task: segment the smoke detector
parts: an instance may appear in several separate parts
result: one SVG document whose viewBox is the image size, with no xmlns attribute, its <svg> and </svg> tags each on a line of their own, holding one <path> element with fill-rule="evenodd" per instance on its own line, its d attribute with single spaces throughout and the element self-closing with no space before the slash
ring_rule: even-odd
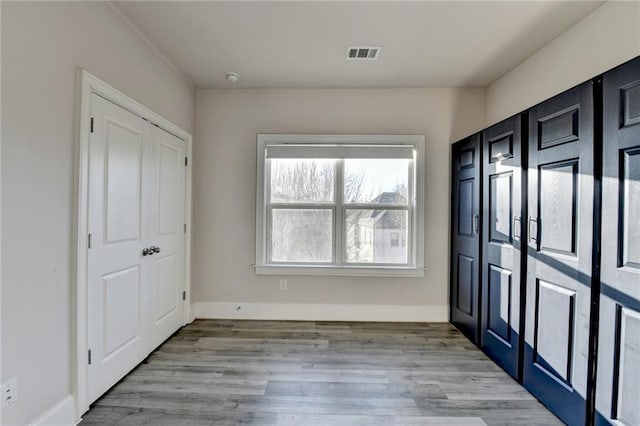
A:
<svg viewBox="0 0 640 426">
<path fill-rule="evenodd" d="M 346 57 L 347 60 L 374 60 L 378 59 L 379 54 L 382 48 L 381 46 L 352 46 L 347 48 Z"/>
<path fill-rule="evenodd" d="M 238 74 L 234 72 L 230 72 L 225 75 L 226 80 L 232 83 L 236 83 L 238 82 L 240 77 L 239 74 Z"/>
</svg>

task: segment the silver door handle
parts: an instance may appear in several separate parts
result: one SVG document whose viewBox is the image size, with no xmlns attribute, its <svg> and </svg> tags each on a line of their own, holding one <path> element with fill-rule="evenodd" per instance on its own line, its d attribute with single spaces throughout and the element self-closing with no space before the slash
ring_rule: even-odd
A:
<svg viewBox="0 0 640 426">
<path fill-rule="evenodd" d="M 539 231 L 538 220 L 533 218 L 529 217 L 529 242 L 534 241 L 537 245 L 538 241 L 538 233 Z M 534 224 L 536 228 L 532 229 L 532 227 Z"/>
<path fill-rule="evenodd" d="M 479 232 L 479 218 L 478 214 L 474 214 L 473 217 L 473 232 L 476 234 L 480 233 Z"/>
<path fill-rule="evenodd" d="M 521 220 L 520 217 L 514 217 L 513 221 L 513 225 L 514 231 L 513 230 L 514 238 L 515 240 L 520 241 L 521 236 L 520 231 L 520 224 Z"/>
</svg>

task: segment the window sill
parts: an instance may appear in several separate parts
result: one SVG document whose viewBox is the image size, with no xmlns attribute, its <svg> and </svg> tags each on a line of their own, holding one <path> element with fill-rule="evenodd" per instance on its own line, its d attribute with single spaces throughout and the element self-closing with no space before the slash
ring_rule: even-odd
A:
<svg viewBox="0 0 640 426">
<path fill-rule="evenodd" d="M 343 266 L 339 267 L 331 266 L 314 266 L 306 265 L 302 266 L 284 265 L 255 265 L 255 273 L 258 275 L 287 275 L 310 276 L 352 276 L 375 277 L 424 277 L 424 268 L 406 267 L 380 266 L 373 267 L 363 266 Z"/>
</svg>

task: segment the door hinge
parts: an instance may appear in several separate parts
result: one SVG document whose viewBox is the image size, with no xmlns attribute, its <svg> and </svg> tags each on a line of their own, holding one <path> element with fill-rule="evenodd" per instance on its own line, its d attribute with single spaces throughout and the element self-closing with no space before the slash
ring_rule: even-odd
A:
<svg viewBox="0 0 640 426">
<path fill-rule="evenodd" d="M 92 352 L 90 348 L 88 351 L 88 365 L 91 365 L 92 361 Z"/>
<path fill-rule="evenodd" d="M 90 122 L 90 133 L 93 133 L 94 131 L 94 117 L 91 117 Z"/>
<path fill-rule="evenodd" d="M 184 224 L 184 232 L 186 235 L 187 231 L 187 224 Z"/>
<path fill-rule="evenodd" d="M 92 239 L 92 235 L 90 232 L 88 235 L 88 247 L 90 250 L 91 246 Z"/>
<path fill-rule="evenodd" d="M 182 300 L 186 300 L 186 291 L 183 291 L 182 298 Z"/>
<path fill-rule="evenodd" d="M 188 166 L 188 157 L 185 157 L 185 166 Z"/>
</svg>

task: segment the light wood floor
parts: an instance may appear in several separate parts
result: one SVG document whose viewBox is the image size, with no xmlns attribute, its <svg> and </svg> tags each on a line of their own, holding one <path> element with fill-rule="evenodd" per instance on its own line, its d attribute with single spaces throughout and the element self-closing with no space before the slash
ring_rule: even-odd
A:
<svg viewBox="0 0 640 426">
<path fill-rule="evenodd" d="M 181 330 L 92 406 L 80 425 L 232 425 L 239 424 L 308 426 L 355 425 L 552 425 L 561 423 L 528 393 L 452 327 L 446 324 L 198 320 Z"/>
</svg>

